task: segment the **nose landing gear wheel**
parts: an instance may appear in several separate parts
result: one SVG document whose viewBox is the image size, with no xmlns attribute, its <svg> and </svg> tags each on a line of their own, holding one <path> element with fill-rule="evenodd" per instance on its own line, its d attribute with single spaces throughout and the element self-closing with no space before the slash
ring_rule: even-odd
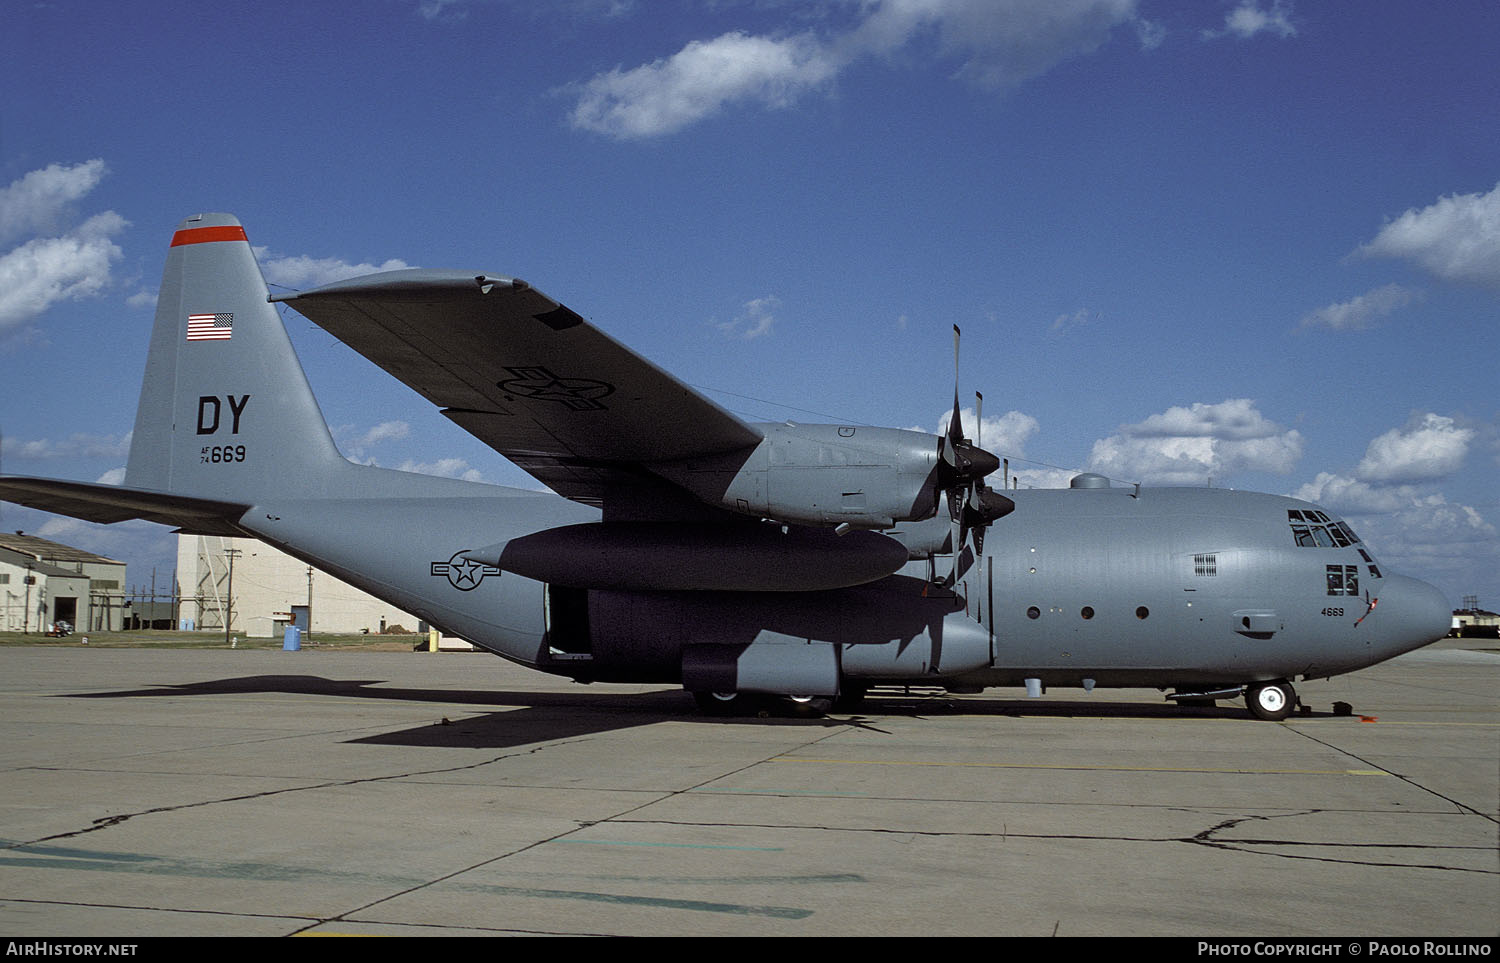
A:
<svg viewBox="0 0 1500 963">
<path fill-rule="evenodd" d="M 1247 708 L 1253 717 L 1266 721 L 1280 721 L 1286 719 L 1291 713 L 1297 701 L 1294 688 L 1288 682 L 1280 682 L 1257 683 L 1246 687 L 1245 700 Z"/>
</svg>

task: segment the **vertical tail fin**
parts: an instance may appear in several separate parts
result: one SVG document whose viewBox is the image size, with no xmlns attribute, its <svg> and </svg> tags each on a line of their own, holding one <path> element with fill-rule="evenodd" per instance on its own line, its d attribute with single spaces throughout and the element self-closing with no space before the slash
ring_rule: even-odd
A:
<svg viewBox="0 0 1500 963">
<path fill-rule="evenodd" d="M 166 261 L 124 485 L 191 496 L 251 502 L 266 494 L 311 494 L 326 490 L 335 472 L 348 465 L 336 448 L 276 310 L 239 221 L 228 214 L 202 214 L 179 223 Z"/>
</svg>

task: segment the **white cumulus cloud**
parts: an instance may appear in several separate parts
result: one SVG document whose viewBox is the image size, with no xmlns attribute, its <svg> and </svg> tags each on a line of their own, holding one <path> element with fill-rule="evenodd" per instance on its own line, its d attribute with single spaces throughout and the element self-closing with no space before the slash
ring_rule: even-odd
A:
<svg viewBox="0 0 1500 963">
<path fill-rule="evenodd" d="M 411 430 L 407 421 L 393 420 L 380 423 L 357 435 L 353 426 L 342 426 L 337 433 L 341 448 L 348 457 L 355 459 L 366 459 L 369 449 L 386 442 L 400 440 L 409 437 Z M 368 463 L 374 464 L 373 459 L 368 459 Z"/>
<path fill-rule="evenodd" d="M 1367 256 L 1403 258 L 1412 261 L 1439 278 L 1500 288 L 1500 183 L 1486 194 L 1477 193 L 1445 196 L 1423 209 L 1411 209 L 1383 227 L 1373 240 L 1359 248 L 1357 253 Z"/>
<path fill-rule="evenodd" d="M 1223 28 L 1218 30 L 1204 30 L 1202 36 L 1206 39 L 1213 39 L 1224 36 L 1232 36 L 1242 39 L 1249 39 L 1263 33 L 1269 33 L 1285 38 L 1296 36 L 1297 31 L 1290 18 L 1292 6 L 1279 0 L 1274 0 L 1269 9 L 1262 9 L 1259 0 L 1243 0 L 1226 15 Z"/>
<path fill-rule="evenodd" d="M 1064 489 L 1070 487 L 1072 479 L 1079 474 L 1078 470 L 1061 468 L 1029 466 L 1018 468 L 1012 467 L 1011 474 L 1016 483 L 1016 487 L 1028 489 Z"/>
<path fill-rule="evenodd" d="M 7 241 L 38 234 L 0 255 L 0 334 L 37 317 L 58 301 L 96 296 L 110 284 L 111 265 L 123 256 L 113 239 L 128 223 L 112 210 L 97 214 L 70 228 L 72 204 L 88 193 L 106 173 L 104 161 L 94 160 L 70 167 L 54 165 L 29 173 L 0 191 L 0 238 Z"/>
<path fill-rule="evenodd" d="M 1434 486 L 1457 471 L 1476 432 L 1457 425 L 1453 419 L 1429 413 L 1416 416 L 1406 425 L 1375 437 L 1353 475 L 1322 472 L 1294 493 L 1294 497 L 1317 503 L 1329 511 L 1354 518 L 1360 535 L 1383 562 L 1421 577 L 1462 584 L 1472 579 L 1475 569 L 1500 563 L 1500 532 L 1477 508 L 1450 500 Z"/>
<path fill-rule="evenodd" d="M 935 31 L 943 56 L 962 61 L 958 75 L 982 87 L 1005 90 L 1042 74 L 1064 61 L 1093 52 L 1109 40 L 1115 28 L 1136 19 L 1137 0 L 886 0 L 868 5 L 872 13 L 841 43 L 855 54 L 893 52 Z M 1143 47 L 1160 43 L 1159 28 L 1151 26 L 1140 31 Z"/>
<path fill-rule="evenodd" d="M 1388 284 L 1347 301 L 1326 306 L 1309 313 L 1301 321 L 1302 327 L 1326 327 L 1336 330 L 1364 330 L 1417 299 L 1419 293 L 1396 284 Z"/>
<path fill-rule="evenodd" d="M 717 323 L 716 327 L 728 338 L 739 340 L 750 340 L 769 335 L 775 324 L 775 312 L 779 311 L 781 303 L 779 299 L 772 296 L 752 300 L 745 303 L 741 312 L 730 322 Z"/>
<path fill-rule="evenodd" d="M 306 255 L 288 256 L 272 256 L 265 247 L 254 247 L 254 252 L 267 283 L 297 290 L 308 289 L 336 281 L 381 272 L 407 269 L 413 266 L 399 259 L 390 259 L 378 265 L 368 262 L 352 263 L 336 258 L 314 258 Z"/>
<path fill-rule="evenodd" d="M 1411 506 L 1414 492 L 1409 486 L 1385 487 L 1329 472 L 1320 472 L 1313 482 L 1304 485 L 1295 492 L 1293 497 L 1312 502 L 1338 514 L 1359 514 L 1392 513 Z"/>
<path fill-rule="evenodd" d="M 1364 457 L 1355 470 L 1356 477 L 1366 482 L 1391 483 L 1430 481 L 1451 475 L 1461 467 L 1475 433 L 1472 429 L 1461 427 L 1452 418 L 1430 413 L 1415 417 L 1404 427 L 1390 430 L 1371 441 Z"/>
<path fill-rule="evenodd" d="M 72 518 L 22 510 L 17 513 L 19 519 L 13 527 L 34 524 L 35 528 L 27 528 L 28 533 L 129 563 L 129 581 L 133 583 L 145 581 L 150 577 L 150 565 L 142 560 L 162 560 L 159 576 L 163 581 L 170 580 L 169 560 L 175 559 L 177 537 L 169 527 L 141 520 L 130 520 L 108 525 L 91 523 Z"/>
<path fill-rule="evenodd" d="M 1302 434 L 1264 418 L 1251 399 L 1232 399 L 1216 404 L 1196 403 L 1188 407 L 1174 407 L 1134 425 L 1122 425 L 1118 434 L 1095 442 L 1089 460 L 1089 469 L 1114 478 L 1157 484 L 1199 485 L 1243 471 L 1266 471 L 1281 474 L 1291 472 L 1303 454 Z"/>
<path fill-rule="evenodd" d="M 1024 456 L 1025 445 L 1040 429 L 1037 419 L 1020 411 L 1012 410 L 1000 415 L 986 416 L 980 424 L 974 408 L 963 408 L 960 412 L 960 423 L 965 435 L 986 450 L 1002 456 L 1019 458 Z M 952 413 L 950 408 L 940 416 L 936 429 L 937 434 L 945 436 Z"/>
<path fill-rule="evenodd" d="M 73 203 L 89 193 L 102 179 L 107 172 L 103 159 L 95 159 L 71 166 L 55 164 L 29 172 L 0 191 L 0 242 L 7 242 L 28 233 L 55 234 L 62 232 Z"/>
<path fill-rule="evenodd" d="M 829 80 L 839 69 L 830 52 L 809 35 L 780 38 L 750 36 L 742 32 L 729 32 L 711 40 L 690 42 L 674 55 L 628 70 L 617 69 L 598 75 L 583 85 L 571 118 L 573 126 L 625 139 L 664 135 L 713 115 L 729 104 L 748 100 L 769 107 L 785 107 L 806 92 Z"/>
<path fill-rule="evenodd" d="M 731 104 L 751 104 L 769 108 L 787 107 L 810 92 L 829 86 L 848 66 L 865 58 L 890 55 L 912 44 L 936 40 L 938 56 L 959 62 L 958 76 L 979 86 L 1002 91 L 1040 75 L 1065 60 L 1090 53 L 1108 41 L 1117 27 L 1135 20 L 1143 47 L 1160 44 L 1161 28 L 1137 20 L 1137 0 L 869 0 L 858 7 L 857 23 L 823 37 L 812 32 L 757 35 L 735 30 L 711 39 L 691 41 L 675 54 L 630 69 L 614 68 L 570 89 L 577 101 L 570 117 L 573 126 L 622 140 L 666 135 L 715 115 Z"/>
<path fill-rule="evenodd" d="M 122 436 L 104 434 L 76 433 L 63 440 L 40 439 L 29 441 L 6 437 L 0 445 L 5 456 L 27 459 L 46 459 L 80 457 L 103 457 L 114 458 L 125 457 L 128 453 L 133 433 L 128 432 Z"/>
<path fill-rule="evenodd" d="M 434 462 L 419 463 L 412 459 L 408 459 L 398 466 L 397 470 L 479 482 L 484 481 L 482 474 L 476 469 L 470 467 L 465 459 L 454 457 L 441 458 Z"/>
<path fill-rule="evenodd" d="M 1354 519 L 1356 532 L 1382 562 L 1399 571 L 1461 584 L 1471 579 L 1476 566 L 1500 562 L 1500 534 L 1476 507 L 1449 501 L 1445 495 L 1408 485 L 1387 487 L 1373 486 L 1342 476 L 1321 472 L 1316 480 L 1295 493 L 1295 497 L 1314 502 L 1337 515 Z"/>
</svg>

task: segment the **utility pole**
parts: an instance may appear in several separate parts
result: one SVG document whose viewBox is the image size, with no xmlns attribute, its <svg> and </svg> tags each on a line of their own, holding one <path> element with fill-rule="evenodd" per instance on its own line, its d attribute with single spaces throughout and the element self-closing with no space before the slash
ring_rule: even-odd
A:
<svg viewBox="0 0 1500 963">
<path fill-rule="evenodd" d="M 29 634 L 29 603 L 31 587 L 34 582 L 32 563 L 28 560 L 25 564 L 26 574 L 24 578 L 25 588 L 25 607 L 23 611 L 23 634 Z"/>
<path fill-rule="evenodd" d="M 305 628 L 305 635 L 308 640 L 311 640 L 311 619 L 313 600 L 313 568 L 310 564 L 307 568 L 307 624 Z"/>
<path fill-rule="evenodd" d="M 225 626 L 225 641 L 226 645 L 230 644 L 230 628 L 232 620 L 232 609 L 233 597 L 232 590 L 234 559 L 242 554 L 241 550 L 234 548 L 227 548 L 224 553 L 228 560 L 228 583 L 226 593 L 226 598 L 224 618 Z"/>
</svg>

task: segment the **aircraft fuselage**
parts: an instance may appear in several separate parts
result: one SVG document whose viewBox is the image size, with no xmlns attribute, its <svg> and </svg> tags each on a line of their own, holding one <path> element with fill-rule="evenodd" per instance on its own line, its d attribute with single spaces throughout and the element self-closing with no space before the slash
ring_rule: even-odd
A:
<svg viewBox="0 0 1500 963">
<path fill-rule="evenodd" d="M 1261 680 L 1332 676 L 1381 661 L 1442 636 L 1449 616 L 1445 600 L 1427 584 L 1384 572 L 1347 528 L 1307 503 L 1278 496 L 1210 489 L 1082 489 L 1009 491 L 1017 509 L 992 527 L 982 563 L 964 566 L 951 590 L 931 582 L 927 560 L 914 561 L 898 574 L 846 589 L 799 592 L 628 590 L 542 583 L 465 557 L 463 552 L 556 527 L 595 521 L 598 512 L 553 496 L 453 482 L 448 498 L 324 500 L 255 507 L 239 524 L 258 536 L 495 653 L 541 670 L 585 680 L 678 683 L 697 688 L 734 682 L 740 691 L 807 691 L 830 695 L 849 685 L 890 683 L 1013 686 L 1037 679 L 1041 686 L 1223 687 Z M 370 557 L 367 534 L 394 514 L 422 520 L 379 557 Z M 764 653 L 770 669 L 761 682 L 746 653 Z M 712 563 L 689 551 L 676 561 L 683 567 Z"/>
</svg>

